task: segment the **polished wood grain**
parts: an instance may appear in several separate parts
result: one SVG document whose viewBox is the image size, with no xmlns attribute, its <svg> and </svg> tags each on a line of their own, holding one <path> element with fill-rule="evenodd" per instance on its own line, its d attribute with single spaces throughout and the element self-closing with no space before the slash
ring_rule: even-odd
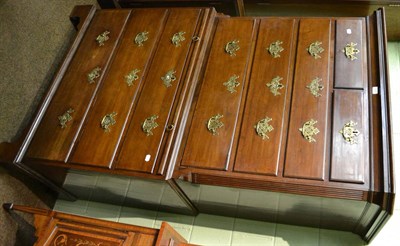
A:
<svg viewBox="0 0 400 246">
<path fill-rule="evenodd" d="M 329 114 L 328 106 L 330 91 L 330 57 L 331 45 L 330 41 L 331 29 L 331 21 L 328 19 L 316 19 L 304 19 L 300 20 L 298 47 L 296 61 L 290 119 L 286 157 L 284 172 L 284 177 L 291 177 L 323 180 L 326 163 L 326 147 L 328 122 L 327 118 Z M 299 129 L 306 123 L 312 119 L 318 122 L 314 126 L 320 130 L 318 134 L 314 135 L 315 142 L 310 142 L 305 139 Z M 307 87 L 316 78 L 322 79 L 320 83 L 325 88 L 318 92 L 322 96 L 316 97 L 312 95 Z M 310 44 L 317 41 L 322 42 L 321 47 L 325 50 L 318 55 L 322 58 L 315 59 L 307 50 Z"/>
<path fill-rule="evenodd" d="M 220 18 L 217 27 L 209 57 L 207 62 L 207 66 L 199 94 L 191 124 L 183 158 L 181 165 L 187 166 L 225 170 L 229 162 L 234 135 L 236 128 L 239 111 L 239 106 L 243 96 L 243 88 L 248 79 L 246 75 L 250 60 L 251 46 L 255 32 L 255 21 L 251 19 L 230 19 Z M 218 114 L 224 116 L 219 120 L 225 125 L 217 130 L 218 134 L 212 134 L 207 128 L 207 123 L 210 118 Z M 224 50 L 227 43 L 234 40 L 239 41 L 240 49 L 236 51 L 236 55 L 230 55 Z M 224 84 L 233 76 L 238 76 L 237 81 L 237 86 L 231 93 Z"/>
<path fill-rule="evenodd" d="M 369 152 L 364 148 L 368 148 L 368 140 L 369 132 L 363 117 L 364 107 L 363 99 L 364 93 L 363 91 L 355 90 L 334 90 L 333 108 L 332 141 L 331 164 L 331 170 L 330 179 L 334 181 L 347 182 L 364 183 L 366 179 L 366 165 L 369 159 L 367 153 Z M 357 125 L 353 127 L 359 131 L 359 135 L 354 138 L 357 143 L 348 143 L 340 132 L 343 128 L 345 124 L 351 121 L 357 123 Z"/>
<path fill-rule="evenodd" d="M 199 25 L 198 21 L 202 12 L 200 9 L 188 9 L 186 12 L 175 9 L 170 11 L 166 25 L 161 36 L 159 45 L 149 70 L 149 74 L 144 83 L 144 86 L 130 122 L 130 125 L 123 144 L 116 168 L 127 170 L 132 170 L 153 173 L 159 153 L 162 140 L 164 136 L 173 102 L 180 84 L 188 82 L 183 80 L 185 73 L 184 68 L 187 61 L 188 54 L 192 45 L 192 38 L 195 34 L 196 26 Z M 145 120 L 152 115 L 157 116 L 156 122 L 159 126 L 152 130 L 153 134 L 148 136 L 142 129 L 142 125 Z M 172 85 L 168 87 L 163 84 L 161 77 L 165 76 L 167 72 L 172 70 L 175 71 L 176 80 L 172 81 Z M 182 31 L 184 32 L 185 39 L 180 46 L 176 47 L 171 43 L 171 39 L 174 34 Z"/>
<path fill-rule="evenodd" d="M 360 89 L 364 88 L 367 77 L 366 68 L 366 58 L 365 23 L 365 19 L 361 18 L 356 19 L 341 19 L 336 21 L 335 65 L 335 75 L 334 88 L 349 88 Z M 358 54 L 354 54 L 355 59 L 353 60 L 346 57 L 344 52 L 345 46 L 352 43 L 355 44 L 355 48 L 358 50 Z"/>
<path fill-rule="evenodd" d="M 288 99 L 290 102 L 293 72 L 292 74 L 292 70 L 295 54 L 295 48 L 297 27 L 294 19 L 266 19 L 261 21 L 257 41 L 256 49 L 248 93 L 245 107 L 234 169 L 235 172 L 244 172 L 260 174 L 274 175 L 278 175 L 278 165 L 283 162 L 280 158 L 281 154 L 285 147 L 286 126 L 288 115 Z M 267 134 L 268 137 L 264 139 L 257 135 L 255 125 L 263 118 L 268 117 L 272 120 L 268 123 L 272 126 L 273 130 Z M 267 50 L 271 44 L 279 40 L 283 50 L 276 59 Z M 277 90 L 279 94 L 274 95 L 267 85 L 278 76 L 282 79 L 280 82 L 284 88 Z"/>
<path fill-rule="evenodd" d="M 104 80 L 103 85 L 96 98 L 96 101 L 92 107 L 85 123 L 83 131 L 76 146 L 72 156 L 69 161 L 73 163 L 107 167 L 111 167 L 112 162 L 119 145 L 121 137 L 128 122 L 130 112 L 136 99 L 142 84 L 148 73 L 152 54 L 153 54 L 166 18 L 167 11 L 162 9 L 158 9 L 153 11 L 143 10 L 134 10 L 129 20 L 112 64 Z M 115 119 L 117 123 L 110 127 L 110 131 L 107 132 L 102 128 L 100 123 L 104 116 L 114 112 L 116 113 Z M 148 32 L 149 39 L 144 42 L 143 46 L 139 46 L 134 43 L 136 35 L 144 31 Z M 138 73 L 139 78 L 130 86 L 126 83 L 125 77 L 134 69 L 140 70 Z"/>
<path fill-rule="evenodd" d="M 128 9 L 123 11 L 112 11 L 98 12 L 95 16 L 74 57 L 44 116 L 29 147 L 27 157 L 58 161 L 62 162 L 66 160 L 75 139 L 76 135 L 80 128 L 90 103 L 94 94 L 101 83 L 101 76 L 97 78 L 95 83 L 88 83 L 87 74 L 96 67 L 102 67 L 102 75 L 106 69 L 121 32 L 130 12 Z M 73 108 L 72 119 L 65 128 L 61 128 L 58 117 L 66 112 L 69 108 Z M 107 30 L 110 30 L 109 39 L 103 46 L 99 46 L 95 40 L 97 36 Z"/>
</svg>

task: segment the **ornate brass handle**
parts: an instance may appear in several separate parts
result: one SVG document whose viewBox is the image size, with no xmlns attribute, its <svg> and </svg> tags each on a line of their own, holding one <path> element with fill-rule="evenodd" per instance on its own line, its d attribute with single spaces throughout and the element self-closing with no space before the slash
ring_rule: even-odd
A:
<svg viewBox="0 0 400 246">
<path fill-rule="evenodd" d="M 310 83 L 310 84 L 305 87 L 308 88 L 313 96 L 315 97 L 319 97 L 322 95 L 318 93 L 320 92 L 318 91 L 322 91 L 324 88 L 324 86 L 318 83 L 322 81 L 323 80 L 317 77 Z"/>
<path fill-rule="evenodd" d="M 299 128 L 299 130 L 302 134 L 302 135 L 307 141 L 311 143 L 312 142 L 316 142 L 315 138 L 314 140 L 314 135 L 315 135 L 319 133 L 319 129 L 313 126 L 318 122 L 316 120 L 312 119 L 310 119 L 310 120 L 304 123 L 302 128 Z"/>
<path fill-rule="evenodd" d="M 143 43 L 148 40 L 148 36 L 149 32 L 145 31 L 139 33 L 135 36 L 134 41 L 137 46 L 143 46 Z"/>
<path fill-rule="evenodd" d="M 148 136 L 153 135 L 153 134 L 152 130 L 159 126 L 155 121 L 158 117 L 157 115 L 153 115 L 149 117 L 145 119 L 145 120 L 142 124 L 142 131 Z"/>
<path fill-rule="evenodd" d="M 129 87 L 133 85 L 133 82 L 137 80 L 140 77 L 136 74 L 140 72 L 140 70 L 139 69 L 135 69 L 131 71 L 124 77 L 126 82 Z"/>
<path fill-rule="evenodd" d="M 351 42 L 350 44 L 346 44 L 346 45 L 342 51 L 345 55 L 348 58 L 352 61 L 356 59 L 358 59 L 355 55 L 359 53 L 360 51 L 354 47 L 358 44 L 356 43 Z"/>
<path fill-rule="evenodd" d="M 111 112 L 113 113 L 107 114 L 102 118 L 101 122 L 101 126 L 104 130 L 106 132 L 110 132 L 110 127 L 116 123 L 115 116 L 118 114 L 115 112 Z"/>
<path fill-rule="evenodd" d="M 240 77 L 236 75 L 234 75 L 230 77 L 228 81 L 224 82 L 223 85 L 227 87 L 227 90 L 231 93 L 237 92 L 235 88 L 239 86 L 240 84 L 241 83 L 236 80 Z"/>
<path fill-rule="evenodd" d="M 321 47 L 322 43 L 323 42 L 318 41 L 314 41 L 316 42 L 311 43 L 307 49 L 307 50 L 311 56 L 312 56 L 316 59 L 320 58 L 322 57 L 318 55 L 320 54 L 325 50 Z"/>
<path fill-rule="evenodd" d="M 346 142 L 350 143 L 351 144 L 356 144 L 358 143 L 356 138 L 357 138 L 360 133 L 361 132 L 354 127 L 357 125 L 357 122 L 350 121 L 343 126 L 343 128 L 338 132 L 341 133 Z"/>
<path fill-rule="evenodd" d="M 261 137 L 264 140 L 269 138 L 267 134 L 275 129 L 268 123 L 273 120 L 271 119 L 273 118 L 265 117 L 265 118 L 260 120 L 254 127 L 256 129 L 257 135 Z"/>
<path fill-rule="evenodd" d="M 225 45 L 225 52 L 229 54 L 231 56 L 236 56 L 236 50 L 237 52 L 240 48 L 239 43 L 238 45 L 239 41 L 237 40 L 233 40 L 229 42 Z"/>
<path fill-rule="evenodd" d="M 266 84 L 266 85 L 270 90 L 273 95 L 276 96 L 282 94 L 277 90 L 279 90 L 285 87 L 284 86 L 281 82 L 280 84 L 280 82 L 283 78 L 279 76 L 277 76 L 271 80 L 271 82 Z"/>
<path fill-rule="evenodd" d="M 279 40 L 276 41 L 270 44 L 271 45 L 267 48 L 266 48 L 269 53 L 275 58 L 280 57 L 280 52 L 281 52 L 285 49 L 281 47 L 281 44 L 283 44 L 283 42 Z"/>
<path fill-rule="evenodd" d="M 58 115 L 59 125 L 62 127 L 60 128 L 65 128 L 67 123 L 68 122 L 72 120 L 72 116 L 70 115 L 75 111 L 71 108 L 69 108 L 65 113 L 59 116 Z"/>
<path fill-rule="evenodd" d="M 218 135 L 217 129 L 218 131 L 218 129 L 223 127 L 225 125 L 219 120 L 224 117 L 223 116 L 223 115 L 218 114 L 216 115 L 211 117 L 207 122 L 207 127 L 208 131 L 212 133 L 214 135 Z"/>
<path fill-rule="evenodd" d="M 100 67 L 96 67 L 91 71 L 89 72 L 87 76 L 87 81 L 88 79 L 89 84 L 91 84 L 95 83 L 95 79 L 99 78 L 100 76 L 101 69 Z"/>
<path fill-rule="evenodd" d="M 182 43 L 185 39 L 184 34 L 186 33 L 182 31 L 179 32 L 174 34 L 172 38 L 171 39 L 172 44 L 176 47 L 182 46 L 181 45 L 181 41 Z"/>
<path fill-rule="evenodd" d="M 175 71 L 171 69 L 172 70 L 169 70 L 162 78 L 161 76 L 161 80 L 162 80 L 164 85 L 167 87 L 168 87 L 172 86 L 172 82 L 176 80 L 176 76 L 175 75 L 176 71 Z"/>
<path fill-rule="evenodd" d="M 103 46 L 106 41 L 109 40 L 109 36 L 107 36 L 111 33 L 108 31 L 104 31 L 104 32 L 97 36 L 96 41 L 97 42 L 99 46 Z"/>
</svg>

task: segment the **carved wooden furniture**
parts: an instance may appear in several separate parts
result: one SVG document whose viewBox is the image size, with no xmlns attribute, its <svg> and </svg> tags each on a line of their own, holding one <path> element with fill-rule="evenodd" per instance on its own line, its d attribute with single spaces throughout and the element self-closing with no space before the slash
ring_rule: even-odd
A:
<svg viewBox="0 0 400 246">
<path fill-rule="evenodd" d="M 2 144 L 2 153 L 14 149 L 16 157 L 10 154 L 4 159 L 22 168 L 60 191 L 57 172 L 74 169 L 137 177 L 166 183 L 175 191 L 179 202 L 194 214 L 199 211 L 286 223 L 353 231 L 369 241 L 392 213 L 394 198 L 385 26 L 382 9 L 367 17 L 270 18 L 266 17 L 251 17 L 229 18 L 207 8 L 171 9 L 135 9 L 101 10 L 77 8 L 74 15 L 80 17 L 78 36 L 47 95 L 22 144 Z M 205 198 L 204 191 L 215 195 Z"/>
<path fill-rule="evenodd" d="M 36 240 L 35 245 L 55 245 L 59 246 L 68 245 L 91 245 L 95 246 L 99 245 L 107 245 L 111 246 L 118 245 L 130 246 L 137 245 L 149 246 L 154 245 L 160 246 L 183 245 L 191 245 L 167 223 L 163 222 L 160 229 L 155 229 L 125 224 L 84 217 L 70 214 L 18 205 L 8 203 L 4 203 L 3 208 L 10 212 L 15 211 L 29 213 L 34 215 L 34 223 Z"/>
</svg>

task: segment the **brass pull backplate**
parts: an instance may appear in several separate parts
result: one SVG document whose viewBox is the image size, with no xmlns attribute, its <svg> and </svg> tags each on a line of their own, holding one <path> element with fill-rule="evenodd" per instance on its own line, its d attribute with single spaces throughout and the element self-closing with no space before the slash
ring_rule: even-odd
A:
<svg viewBox="0 0 400 246">
<path fill-rule="evenodd" d="M 254 127 L 256 131 L 258 136 L 259 136 L 264 140 L 269 138 L 267 134 L 275 129 L 268 123 L 273 120 L 271 119 L 273 118 L 265 117 L 265 118 L 260 120 Z"/>
<path fill-rule="evenodd" d="M 355 55 L 359 53 L 360 51 L 354 47 L 358 44 L 356 43 L 351 42 L 351 43 L 346 45 L 342 51 L 345 55 L 348 58 L 352 61 L 358 59 Z"/>
<path fill-rule="evenodd" d="M 303 124 L 302 128 L 299 128 L 299 130 L 302 134 L 303 138 L 307 140 L 309 142 L 316 142 L 314 136 L 320 132 L 319 129 L 314 126 L 317 122 L 316 120 L 312 119 Z"/>
<path fill-rule="evenodd" d="M 235 88 L 239 86 L 240 84 L 241 83 L 236 80 L 240 77 L 236 75 L 234 75 L 230 77 L 228 81 L 224 82 L 223 85 L 227 87 L 227 90 L 231 93 L 237 92 Z"/>
<path fill-rule="evenodd" d="M 208 131 L 212 133 L 214 135 L 218 135 L 217 129 L 218 131 L 218 129 L 223 127 L 225 125 L 219 120 L 224 117 L 223 116 L 223 115 L 218 114 L 216 115 L 211 117 L 207 122 L 207 127 Z"/>
<path fill-rule="evenodd" d="M 277 76 L 271 80 L 271 82 L 266 84 L 266 85 L 270 90 L 273 95 L 276 96 L 282 94 L 277 90 L 279 90 L 285 87 L 284 86 L 281 82 L 280 84 L 280 82 L 283 78 L 279 76 Z"/>
<path fill-rule="evenodd" d="M 72 116 L 70 115 L 75 111 L 71 108 L 69 108 L 65 113 L 59 116 L 58 115 L 59 125 L 62 127 L 60 128 L 65 128 L 67 123 L 68 122 L 72 120 Z"/>
<path fill-rule="evenodd" d="M 103 128 L 105 132 L 110 132 L 110 127 L 116 123 L 115 116 L 118 114 L 115 112 L 111 112 L 113 113 L 107 114 L 102 118 L 101 123 L 101 128 Z"/>
<path fill-rule="evenodd" d="M 169 70 L 162 78 L 161 76 L 161 80 L 162 80 L 164 85 L 167 87 L 168 87 L 172 86 L 172 82 L 176 80 L 176 76 L 175 75 L 176 71 L 172 70 Z"/>
<path fill-rule="evenodd" d="M 99 78 L 100 76 L 101 68 L 99 67 L 94 68 L 93 70 L 89 72 L 87 76 L 87 81 L 88 79 L 89 84 L 91 84 L 95 83 L 95 79 Z"/>
<path fill-rule="evenodd" d="M 160 116 L 155 115 L 153 115 L 149 117 L 145 119 L 145 120 L 142 124 L 142 131 L 148 136 L 154 135 L 153 134 L 152 130 L 159 126 L 155 120 Z"/>
<path fill-rule="evenodd" d="M 139 33 L 135 36 L 134 41 L 137 46 L 143 46 L 143 43 L 148 40 L 148 36 L 149 32 L 145 31 Z"/>
<path fill-rule="evenodd" d="M 176 47 L 182 46 L 181 45 L 181 41 L 182 43 L 185 39 L 184 34 L 186 33 L 182 31 L 179 32 L 174 34 L 172 38 L 171 39 L 172 44 Z"/>
<path fill-rule="evenodd" d="M 315 43 L 311 43 L 307 49 L 307 50 L 311 56 L 312 56 L 316 59 L 320 58 L 322 57 L 318 55 L 320 54 L 325 50 L 321 47 L 322 43 L 323 42 L 317 41 L 313 42 Z"/>
<path fill-rule="evenodd" d="M 318 93 L 320 92 L 318 91 L 322 91 L 324 88 L 324 86 L 318 83 L 322 81 L 323 80 L 317 77 L 308 85 L 305 87 L 308 88 L 310 90 L 311 94 L 315 97 L 319 97 L 322 95 Z"/>
<path fill-rule="evenodd" d="M 97 36 L 96 41 L 97 42 L 99 46 L 103 46 L 106 41 L 109 40 L 109 36 L 107 36 L 111 33 L 108 31 L 104 31 L 104 32 Z"/>
<path fill-rule="evenodd" d="M 357 125 L 357 122 L 350 121 L 343 126 L 343 128 L 338 132 L 341 133 L 346 142 L 350 143 L 351 144 L 356 144 L 358 143 L 356 138 L 357 138 L 360 133 L 361 132 L 354 127 Z"/>
<path fill-rule="evenodd" d="M 124 77 L 126 82 L 128 86 L 132 86 L 134 81 L 135 81 L 140 77 L 136 74 L 140 72 L 140 70 L 139 69 L 135 69 L 131 71 Z"/>
<path fill-rule="evenodd" d="M 225 52 L 229 54 L 231 56 L 236 56 L 236 52 L 240 49 L 239 42 L 238 40 L 234 40 L 229 42 L 225 45 Z"/>
<path fill-rule="evenodd" d="M 279 40 L 276 41 L 270 44 L 271 45 L 267 48 L 266 48 L 269 53 L 275 58 L 281 57 L 280 56 L 280 52 L 281 52 L 285 49 L 281 47 L 281 44 L 283 44 L 283 42 Z"/>
</svg>

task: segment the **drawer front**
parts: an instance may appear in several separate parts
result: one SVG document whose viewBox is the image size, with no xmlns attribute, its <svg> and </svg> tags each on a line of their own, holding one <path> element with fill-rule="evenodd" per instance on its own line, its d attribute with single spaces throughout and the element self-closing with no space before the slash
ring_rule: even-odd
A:
<svg viewBox="0 0 400 246">
<path fill-rule="evenodd" d="M 255 21 L 251 19 L 228 19 L 220 18 L 218 23 L 204 76 L 196 104 L 194 113 L 192 118 L 185 150 L 182 161 L 181 166 L 187 166 L 223 170 L 227 170 L 238 118 L 240 104 L 243 96 L 243 89 L 247 80 L 246 73 L 249 65 L 252 52 L 252 44 L 255 33 Z"/>
<path fill-rule="evenodd" d="M 366 86 L 367 76 L 366 42 L 365 39 L 365 20 L 360 18 L 361 19 L 340 19 L 336 21 L 336 37 L 335 60 L 335 77 L 334 88 L 346 88 L 361 89 Z"/>
<path fill-rule="evenodd" d="M 158 10 L 136 10 L 132 11 L 119 47 L 109 71 L 105 77 L 102 88 L 98 92 L 95 102 L 90 112 L 84 125 L 84 129 L 71 158 L 68 162 L 99 166 L 110 167 L 114 157 L 124 130 L 126 126 L 129 114 L 143 80 L 146 77 L 150 59 L 153 54 L 166 18 L 167 10 L 156 9 Z M 108 120 L 115 120 L 114 124 L 106 124 Z"/>
<path fill-rule="evenodd" d="M 366 169 L 368 170 L 366 163 L 369 163 L 368 158 L 369 154 L 367 149 L 369 140 L 368 138 L 369 134 L 367 125 L 368 125 L 363 115 L 365 110 L 363 100 L 364 91 L 356 90 L 334 90 L 333 109 L 332 140 L 331 166 L 330 179 L 333 181 L 357 183 L 364 183 L 367 177 Z"/>
<path fill-rule="evenodd" d="M 286 135 L 288 106 L 290 101 L 292 78 L 293 63 L 296 43 L 295 36 L 295 21 L 292 19 L 266 19 L 261 21 L 257 42 L 256 50 L 243 119 L 235 164 L 233 171 L 272 175 L 277 175 L 280 159 L 280 155 L 284 150 L 284 138 Z"/>
<path fill-rule="evenodd" d="M 295 70 L 290 118 L 286 156 L 286 160 L 284 168 L 284 176 L 288 177 L 323 180 L 324 178 L 324 169 L 326 161 L 328 116 L 329 97 L 330 93 L 330 79 L 331 33 L 331 21 L 328 19 L 316 19 L 301 19 L 299 29 L 299 37 Z"/>
<path fill-rule="evenodd" d="M 102 81 L 103 74 L 107 69 L 112 53 L 116 46 L 124 26 L 130 13 L 127 9 L 122 11 L 103 11 L 97 13 L 91 23 L 87 32 L 84 37 L 53 98 L 41 122 L 31 143 L 27 153 L 27 158 L 34 158 L 58 161 L 65 161 L 72 147 L 75 138 L 82 124 L 84 118 L 93 96 Z"/>
<path fill-rule="evenodd" d="M 183 11 L 176 9 L 170 11 L 166 25 L 161 36 L 158 49 L 156 52 L 137 104 L 128 129 L 116 166 L 117 169 L 129 170 L 153 173 L 168 120 L 175 96 L 181 82 L 185 80 L 185 73 L 183 72 L 191 46 L 196 43 L 192 41 L 192 37 L 198 35 L 196 31 L 202 11 L 198 9 L 190 9 Z M 183 35 L 184 40 L 179 41 L 179 32 L 185 32 Z M 177 42 L 175 46 L 172 41 L 173 36 L 177 37 Z"/>
</svg>

